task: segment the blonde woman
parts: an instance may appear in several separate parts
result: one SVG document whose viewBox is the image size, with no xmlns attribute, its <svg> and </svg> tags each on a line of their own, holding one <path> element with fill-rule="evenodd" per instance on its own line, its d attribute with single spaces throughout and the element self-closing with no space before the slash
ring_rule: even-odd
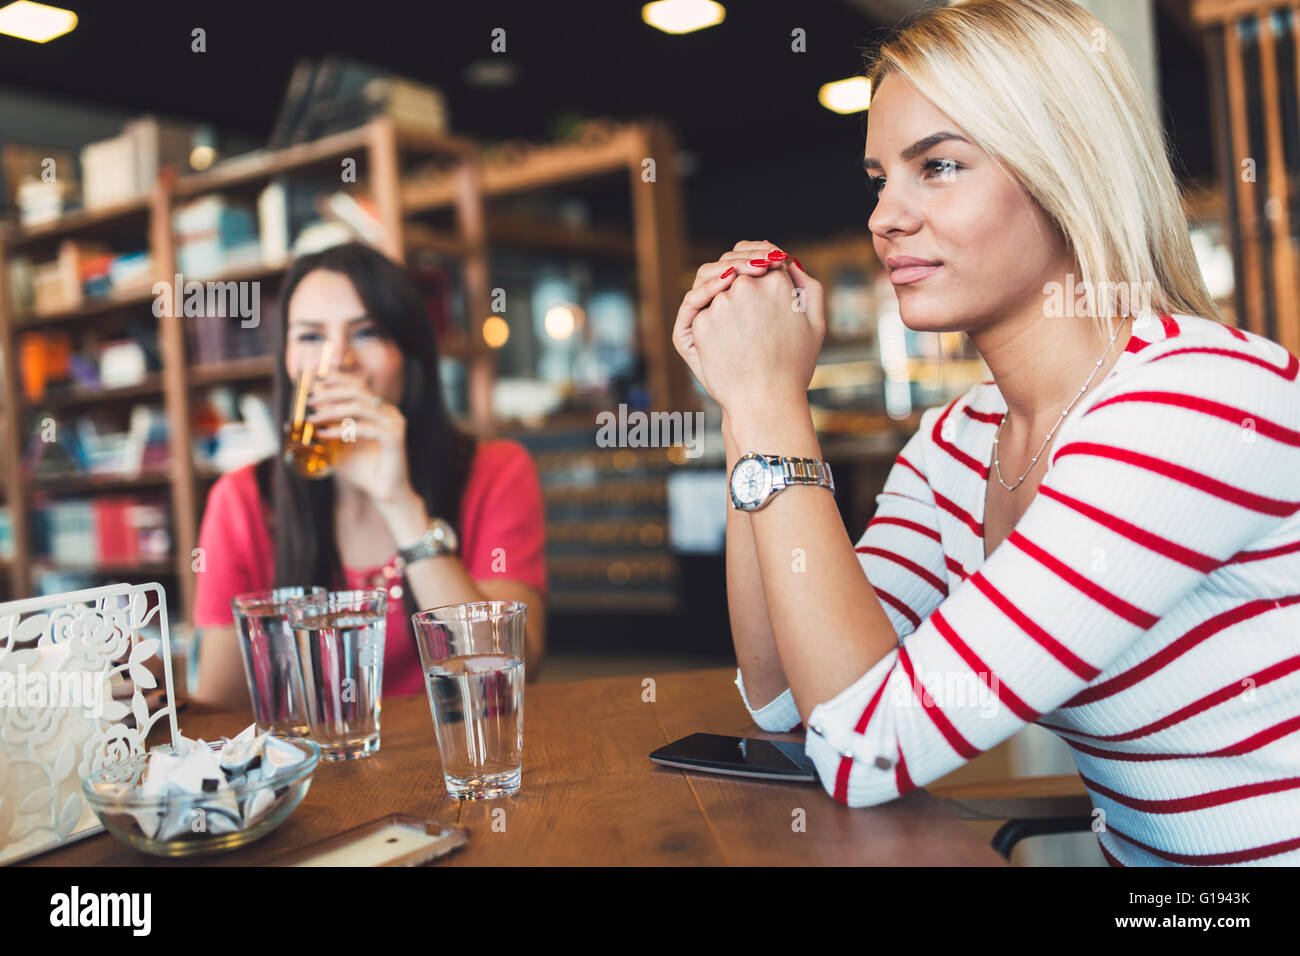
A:
<svg viewBox="0 0 1300 956">
<path fill-rule="evenodd" d="M 745 242 L 701 270 L 678 315 L 674 343 L 698 380 L 722 407 L 732 499 L 727 521 L 727 584 L 741 695 L 761 728 L 808 727 L 806 748 L 828 792 L 848 806 L 876 805 L 938 778 L 1035 721 L 1065 739 L 1098 811 L 1101 850 L 1112 865 L 1300 864 L 1300 362 L 1275 342 L 1221 325 L 1198 272 L 1161 131 L 1118 44 L 1086 10 L 1067 0 L 976 0 L 930 11 L 885 43 L 873 64 L 865 165 L 878 202 L 869 222 L 876 253 L 890 271 L 904 324 L 917 331 L 966 331 L 994 376 L 945 406 L 927 410 L 889 475 L 874 518 L 854 547 L 839 518 L 805 397 L 825 329 L 822 286 L 771 242 Z"/>
</svg>

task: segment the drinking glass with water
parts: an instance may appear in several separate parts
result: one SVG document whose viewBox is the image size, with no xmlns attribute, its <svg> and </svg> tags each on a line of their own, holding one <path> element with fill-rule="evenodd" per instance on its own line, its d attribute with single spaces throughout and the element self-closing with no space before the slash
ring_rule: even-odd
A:
<svg viewBox="0 0 1300 956">
<path fill-rule="evenodd" d="M 365 757 L 379 750 L 381 702 L 387 607 L 387 591 L 363 589 L 331 592 L 289 600 L 289 621 L 295 636 L 310 738 L 320 744 L 322 759 L 334 761 Z"/>
<path fill-rule="evenodd" d="M 242 594 L 231 599 L 233 617 L 258 732 L 305 738 L 308 733 L 303 686 L 293 634 L 287 620 L 287 601 L 292 598 L 325 594 L 325 588 L 285 587 Z"/>
<path fill-rule="evenodd" d="M 491 799 L 516 793 L 521 783 L 525 621 L 527 606 L 523 602 L 483 601 L 437 608 L 412 614 L 447 791 L 455 799 Z"/>
</svg>

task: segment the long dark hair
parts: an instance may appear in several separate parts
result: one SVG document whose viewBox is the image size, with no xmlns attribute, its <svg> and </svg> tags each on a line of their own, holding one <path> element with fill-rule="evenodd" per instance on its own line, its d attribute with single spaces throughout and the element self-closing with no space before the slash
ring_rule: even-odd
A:
<svg viewBox="0 0 1300 956">
<path fill-rule="evenodd" d="M 403 391 L 399 407 L 406 420 L 406 452 L 411 485 L 424 501 L 429 514 L 443 518 L 459 531 L 460 506 L 477 442 L 459 428 L 446 407 L 433 328 L 418 291 L 401 266 L 366 244 L 351 242 L 298 258 L 283 277 L 279 313 L 273 329 L 274 401 L 281 424 L 289 420 L 294 383 L 290 381 L 283 362 L 286 346 L 288 305 L 299 282 L 312 271 L 325 270 L 347 276 L 370 317 L 403 354 Z M 256 473 L 263 500 L 272 503 L 276 586 L 322 584 L 337 585 L 341 580 L 341 562 L 334 530 L 334 481 L 301 478 L 277 455 L 258 464 Z"/>
</svg>

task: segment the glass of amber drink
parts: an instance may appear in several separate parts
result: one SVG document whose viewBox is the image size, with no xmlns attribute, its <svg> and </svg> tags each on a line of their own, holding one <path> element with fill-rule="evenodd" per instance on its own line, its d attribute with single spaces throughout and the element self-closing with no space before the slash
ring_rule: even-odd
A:
<svg viewBox="0 0 1300 956">
<path fill-rule="evenodd" d="M 321 437 L 318 430 L 326 424 L 307 421 L 307 403 L 313 383 L 326 373 L 330 343 L 327 342 L 316 366 L 308 362 L 297 377 L 291 408 L 290 420 L 285 424 L 286 434 L 283 454 L 285 463 L 297 474 L 305 478 L 316 479 L 325 478 L 332 473 L 341 441 L 336 437 Z"/>
</svg>

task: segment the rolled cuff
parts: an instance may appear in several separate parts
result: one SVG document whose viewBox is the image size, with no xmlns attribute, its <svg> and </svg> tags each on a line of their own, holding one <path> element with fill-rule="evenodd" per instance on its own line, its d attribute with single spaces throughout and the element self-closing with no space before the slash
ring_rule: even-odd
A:
<svg viewBox="0 0 1300 956">
<path fill-rule="evenodd" d="M 801 723 L 801 718 L 789 689 L 784 690 L 779 696 L 757 711 L 750 704 L 743 683 L 741 673 L 738 667 L 735 682 L 745 706 L 755 723 L 763 730 L 773 732 L 791 731 Z"/>
<path fill-rule="evenodd" d="M 881 659 L 860 678 L 832 699 L 814 707 L 809 716 L 805 752 L 815 765 L 824 787 L 834 799 L 849 806 L 875 805 L 900 795 L 898 769 L 899 751 L 892 711 L 893 699 L 885 685 L 892 679 L 906 681 L 906 677 L 895 669 L 899 654 L 895 649 Z M 867 715 L 862 734 L 856 729 Z M 847 758 L 849 773 L 841 775 Z"/>
</svg>

